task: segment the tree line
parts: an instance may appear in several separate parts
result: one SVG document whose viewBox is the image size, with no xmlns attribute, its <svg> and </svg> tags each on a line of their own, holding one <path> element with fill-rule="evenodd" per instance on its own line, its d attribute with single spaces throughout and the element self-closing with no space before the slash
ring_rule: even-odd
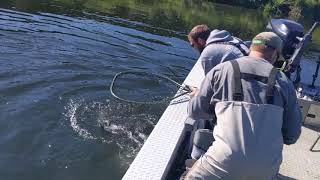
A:
<svg viewBox="0 0 320 180">
<path fill-rule="evenodd" d="M 261 10 L 265 15 L 269 16 L 277 16 L 289 18 L 294 20 L 298 20 L 303 18 L 304 17 L 310 18 L 315 21 L 319 21 L 320 19 L 320 0 L 265 0 L 227 0 L 229 1 L 221 0 L 210 0 L 208 1 L 233 5 L 238 5 L 250 8 L 257 8 Z"/>
</svg>

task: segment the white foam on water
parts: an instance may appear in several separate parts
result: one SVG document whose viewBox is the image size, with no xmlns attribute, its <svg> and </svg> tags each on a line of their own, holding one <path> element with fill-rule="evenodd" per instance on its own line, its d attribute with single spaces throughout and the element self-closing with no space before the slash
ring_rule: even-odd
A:
<svg viewBox="0 0 320 180">
<path fill-rule="evenodd" d="M 130 165 L 132 161 L 143 145 L 152 129 L 155 125 L 158 118 L 157 115 L 149 114 L 140 107 L 129 104 L 124 104 L 107 100 L 106 102 L 97 102 L 87 103 L 83 100 L 73 100 L 71 99 L 65 107 L 66 111 L 65 115 L 71 126 L 73 131 L 76 132 L 79 137 L 90 140 L 97 140 L 106 143 L 115 143 L 119 148 L 118 156 L 120 160 L 120 165 L 126 168 Z M 104 129 L 105 133 L 102 133 Z"/>
<path fill-rule="evenodd" d="M 145 134 L 141 133 L 140 133 L 137 135 L 145 141 L 147 138 L 147 136 Z"/>
<path fill-rule="evenodd" d="M 67 111 L 66 116 L 69 117 L 70 123 L 71 126 L 74 131 L 75 132 L 81 137 L 87 139 L 97 139 L 89 132 L 85 129 L 80 127 L 78 123 L 76 113 L 78 108 L 80 107 L 81 103 L 77 103 L 72 100 L 71 99 L 67 107 Z"/>
<path fill-rule="evenodd" d="M 120 130 L 121 131 L 125 131 L 125 128 L 122 126 L 120 126 L 112 124 L 107 127 L 104 127 L 105 130 L 111 130 L 111 132 L 118 134 Z"/>
<path fill-rule="evenodd" d="M 124 125 L 116 124 L 109 121 L 104 121 L 103 124 L 103 129 L 108 132 L 111 132 L 116 137 L 120 136 L 120 137 L 116 139 L 118 140 L 120 144 L 129 145 L 128 144 L 127 140 L 131 140 L 132 141 L 128 143 L 133 143 L 140 148 L 143 144 L 146 139 L 147 138 L 140 138 L 142 137 L 146 137 L 146 135 L 139 135 L 144 133 L 138 131 L 137 129 L 133 132 L 129 130 L 129 128 Z M 120 147 L 124 147 L 125 146 L 121 145 Z"/>
</svg>

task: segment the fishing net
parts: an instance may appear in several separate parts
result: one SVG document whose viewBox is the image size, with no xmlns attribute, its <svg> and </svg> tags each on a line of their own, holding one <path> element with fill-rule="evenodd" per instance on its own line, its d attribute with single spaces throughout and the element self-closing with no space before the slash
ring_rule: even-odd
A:
<svg viewBox="0 0 320 180">
<path fill-rule="evenodd" d="M 178 96 L 184 95 L 190 91 L 186 86 L 183 86 L 178 83 L 170 78 L 162 75 L 152 73 L 135 71 L 127 71 L 125 72 L 121 72 L 115 75 L 110 87 L 110 91 L 113 96 L 120 100 L 132 103 L 150 104 L 154 104 L 159 103 L 168 102 Z M 177 91 L 179 93 L 176 95 Z"/>
</svg>

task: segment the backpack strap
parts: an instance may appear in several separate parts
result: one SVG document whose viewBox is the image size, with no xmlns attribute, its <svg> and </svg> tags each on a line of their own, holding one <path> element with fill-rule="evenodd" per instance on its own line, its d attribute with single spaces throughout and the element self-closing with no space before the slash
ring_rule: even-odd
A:
<svg viewBox="0 0 320 180">
<path fill-rule="evenodd" d="M 241 46 L 241 44 L 246 45 L 243 43 L 236 43 L 232 42 L 228 42 L 226 43 L 234 46 L 238 48 L 244 56 L 248 56 L 248 54 Z"/>
<path fill-rule="evenodd" d="M 228 62 L 231 62 L 234 72 L 234 78 L 233 89 L 234 87 L 233 96 L 233 100 L 236 101 L 243 101 L 243 96 L 241 80 L 241 74 L 239 65 L 237 61 L 233 60 Z"/>
<path fill-rule="evenodd" d="M 212 44 L 223 44 L 235 46 L 244 56 L 248 56 L 248 54 L 241 46 L 242 43 L 245 47 L 246 46 L 243 42 L 239 41 L 239 43 L 236 43 L 228 41 L 218 41 L 216 42 L 212 42 L 206 45 L 206 47 Z"/>
<path fill-rule="evenodd" d="M 276 77 L 278 72 L 278 69 L 274 67 L 273 67 L 269 76 L 268 81 L 267 94 L 266 96 L 268 105 L 269 104 L 273 104 L 274 100 L 274 94 L 276 81 Z"/>
</svg>

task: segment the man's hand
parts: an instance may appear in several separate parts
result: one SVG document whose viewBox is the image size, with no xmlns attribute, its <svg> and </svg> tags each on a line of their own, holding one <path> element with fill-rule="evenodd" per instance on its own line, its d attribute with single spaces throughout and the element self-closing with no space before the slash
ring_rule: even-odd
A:
<svg viewBox="0 0 320 180">
<path fill-rule="evenodd" d="M 199 91 L 198 88 L 194 87 L 190 87 L 190 89 L 193 91 L 189 94 L 190 98 L 194 98 L 193 97 L 198 95 Z"/>
</svg>

